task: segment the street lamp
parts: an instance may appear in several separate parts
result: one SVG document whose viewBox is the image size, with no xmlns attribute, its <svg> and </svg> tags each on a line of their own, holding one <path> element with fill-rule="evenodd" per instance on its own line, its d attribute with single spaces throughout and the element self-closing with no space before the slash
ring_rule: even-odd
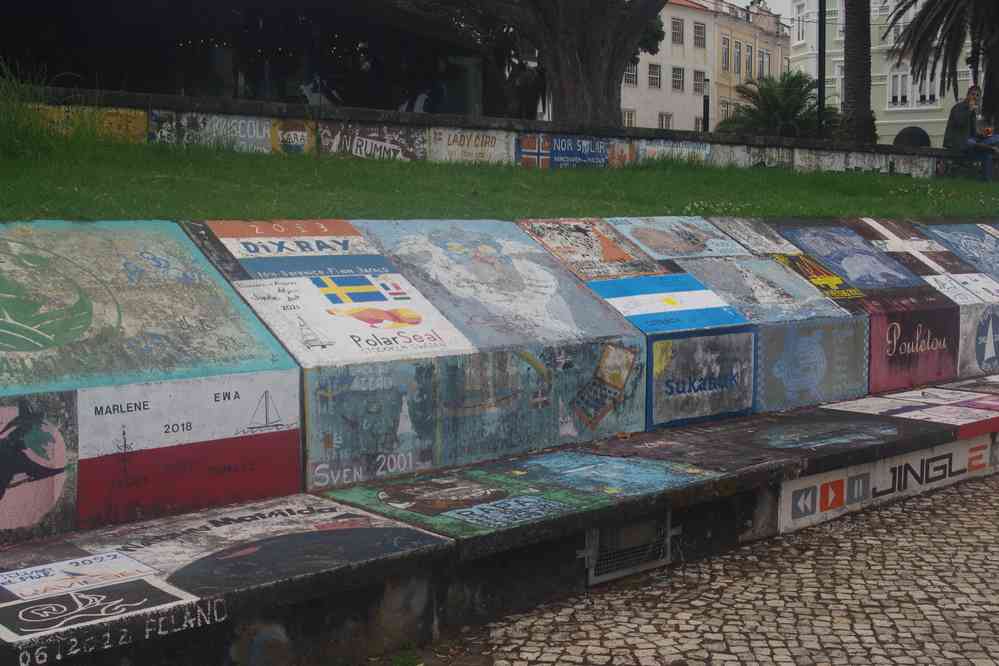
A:
<svg viewBox="0 0 999 666">
<path fill-rule="evenodd" d="M 704 80 L 703 103 L 703 115 L 702 132 L 710 132 L 710 77 L 705 76 Z"/>
</svg>

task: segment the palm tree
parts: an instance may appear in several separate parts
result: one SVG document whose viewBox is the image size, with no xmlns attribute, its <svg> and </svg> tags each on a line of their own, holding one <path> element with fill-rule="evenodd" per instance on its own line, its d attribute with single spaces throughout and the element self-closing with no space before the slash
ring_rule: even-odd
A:
<svg viewBox="0 0 999 666">
<path fill-rule="evenodd" d="M 842 0 L 845 13 L 844 40 L 843 116 L 842 122 L 844 134 L 854 142 L 876 144 L 877 136 L 874 115 L 871 106 L 871 25 L 870 20 L 871 0 Z"/>
<path fill-rule="evenodd" d="M 759 80 L 751 80 L 737 86 L 736 90 L 745 103 L 738 106 L 732 116 L 718 124 L 716 131 L 733 133 L 788 137 L 818 137 L 817 112 L 817 95 L 818 81 L 803 72 L 795 71 L 782 74 L 780 78 L 766 77 Z M 834 108 L 826 107 L 826 122 L 828 127 L 835 127 L 838 122 L 838 113 Z"/>
<path fill-rule="evenodd" d="M 958 72 L 966 46 L 970 42 L 970 53 L 966 63 L 971 67 L 973 83 L 979 83 L 979 72 L 984 70 L 982 109 L 983 114 L 994 119 L 999 115 L 999 3 L 995 0 L 938 0 L 924 4 L 896 39 L 893 49 L 899 60 L 909 59 L 913 78 L 918 81 L 933 80 L 940 69 L 940 92 L 942 97 L 951 88 L 957 97 L 959 93 Z M 918 4 L 919 0 L 900 0 L 890 17 L 888 31 L 904 20 L 906 13 Z"/>
</svg>

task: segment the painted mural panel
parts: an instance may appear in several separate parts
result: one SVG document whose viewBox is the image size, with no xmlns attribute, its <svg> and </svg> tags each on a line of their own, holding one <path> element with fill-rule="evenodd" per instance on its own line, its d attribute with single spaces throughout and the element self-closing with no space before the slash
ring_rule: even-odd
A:
<svg viewBox="0 0 999 666">
<path fill-rule="evenodd" d="M 919 494 L 968 479 L 990 474 L 994 471 L 990 463 L 990 443 L 986 437 L 951 443 L 925 450 L 888 458 L 875 462 L 788 481 L 782 485 L 779 512 L 780 532 L 787 533 L 828 521 L 848 513 L 886 502 Z"/>
<path fill-rule="evenodd" d="M 223 374 L 291 368 L 294 364 L 234 292 L 175 224 L 163 222 L 105 222 L 89 223 L 39 222 L 0 224 L 0 294 L 4 299 L 6 318 L 0 328 L 0 396 Z"/>
<path fill-rule="evenodd" d="M 946 388 L 986 394 L 991 395 L 999 395 L 999 375 L 991 375 L 987 376 L 964 380 L 948 384 L 942 385 L 943 388 Z"/>
<path fill-rule="evenodd" d="M 319 129 L 321 149 L 324 154 L 348 155 L 359 158 L 405 161 L 419 161 L 428 159 L 429 151 L 429 133 L 428 129 L 382 125 L 365 125 L 349 122 L 320 122 Z"/>
<path fill-rule="evenodd" d="M 88 528 L 235 502 L 290 494 L 301 490 L 299 371 L 286 371 L 232 375 L 159 383 L 81 389 L 78 393 L 80 431 L 78 519 L 79 527 Z"/>
<path fill-rule="evenodd" d="M 149 111 L 148 120 L 147 141 L 151 143 L 178 144 L 177 113 L 173 111 L 153 109 Z"/>
<path fill-rule="evenodd" d="M 932 225 L 916 225 L 919 230 L 931 238 L 937 240 L 965 261 L 971 264 L 979 271 L 999 281 L 999 265 L 996 260 L 999 256 L 999 229 L 993 224 L 937 224 Z"/>
<path fill-rule="evenodd" d="M 471 130 L 455 128 L 433 128 L 430 132 L 430 142 L 429 155 L 431 161 L 441 162 L 488 163 L 497 164 L 514 164 L 516 135 L 512 132 L 497 130 Z"/>
<path fill-rule="evenodd" d="M 270 135 L 271 147 L 271 152 L 292 155 L 310 154 L 315 152 L 316 144 L 317 127 L 314 121 L 295 119 L 272 119 Z"/>
<path fill-rule="evenodd" d="M 963 378 L 991 374 L 999 371 L 999 344 L 996 339 L 999 334 L 999 306 L 988 304 L 963 305 L 960 309 L 960 337 L 958 367 L 958 376 Z"/>
<path fill-rule="evenodd" d="M 838 301 L 863 298 L 864 293 L 857 288 L 849 286 L 843 278 L 828 269 L 815 259 L 803 253 L 796 254 L 772 254 L 773 259 L 782 265 L 802 276 L 825 296 Z"/>
<path fill-rule="evenodd" d="M 796 255 L 801 254 L 800 250 L 791 243 L 779 235 L 775 229 L 763 220 L 758 219 L 723 217 L 725 218 L 708 218 L 709 222 L 754 254 L 764 256 L 773 254 Z"/>
<path fill-rule="evenodd" d="M 607 167 L 610 159 L 611 139 L 578 136 L 541 134 L 518 134 L 516 143 L 515 160 L 518 165 L 529 168 L 551 169 L 593 167 Z"/>
<path fill-rule="evenodd" d="M 411 220 L 407 221 L 359 221 L 354 224 L 376 242 L 397 267 L 477 348 L 484 349 L 516 345 L 549 344 L 599 337 L 633 335 L 633 330 L 579 285 L 560 264 L 521 229 L 510 223 L 486 220 L 466 221 Z"/>
<path fill-rule="evenodd" d="M 712 148 L 711 144 L 701 142 L 654 139 L 643 139 L 638 142 L 638 160 L 642 162 L 648 161 L 665 160 L 707 162 L 711 156 Z"/>
<path fill-rule="evenodd" d="M 77 484 L 78 429 L 75 395 L 71 392 L 0 398 L 0 545 L 70 530 L 75 527 Z"/>
<path fill-rule="evenodd" d="M 745 317 L 716 293 L 710 290 L 692 276 L 685 274 L 664 275 L 591 281 L 587 283 L 590 289 L 623 315 L 644 333 L 651 334 L 738 325 L 747 323 Z"/>
<path fill-rule="evenodd" d="M 651 217 L 649 218 L 611 218 L 607 221 L 620 233 L 632 241 L 654 259 L 660 260 L 701 257 L 737 256 L 750 254 L 741 245 L 704 219 L 697 217 Z"/>
<path fill-rule="evenodd" d="M 608 166 L 614 168 L 618 168 L 630 165 L 634 163 L 638 160 L 638 142 L 625 139 L 616 139 L 612 138 L 609 143 L 608 152 Z"/>
<path fill-rule="evenodd" d="M 145 111 L 133 109 L 79 106 L 39 106 L 38 108 L 43 118 L 50 123 L 60 133 L 70 133 L 76 131 L 93 132 L 103 137 L 130 143 L 143 143 L 146 139 L 148 124 L 148 117 Z"/>
<path fill-rule="evenodd" d="M 649 380 L 650 424 L 655 425 L 719 415 L 744 413 L 751 408 L 753 400 L 754 366 L 754 334 L 749 331 L 692 334 L 651 341 L 652 369 Z"/>
<path fill-rule="evenodd" d="M 176 115 L 176 143 L 223 147 L 242 152 L 259 153 L 272 153 L 271 118 L 193 113 L 184 113 Z"/>
<path fill-rule="evenodd" d="M 780 411 L 790 408 L 858 397 L 866 394 L 868 389 L 868 323 L 866 317 L 858 316 L 849 318 L 833 318 L 761 325 L 757 331 L 756 384 L 755 411 Z"/>
<path fill-rule="evenodd" d="M 538 220 L 523 220 L 518 223 L 524 230 L 538 241 L 583 281 L 644 275 L 660 274 L 667 271 L 644 253 L 630 241 L 620 236 L 607 222 L 592 218 L 578 219 Z"/>
<path fill-rule="evenodd" d="M 627 342 L 584 343 L 436 358 L 432 360 L 318 368 L 306 372 L 309 487 L 315 490 L 407 472 L 475 462 L 566 443 L 589 440 L 619 432 L 642 431 L 645 425 L 644 340 L 638 336 Z"/>
<path fill-rule="evenodd" d="M 803 278 L 776 262 L 767 259 L 752 257 L 736 257 L 714 258 L 678 259 L 679 265 L 740 311 L 752 322 L 769 322 L 822 317 L 845 317 L 843 309 L 824 296 Z"/>
<path fill-rule="evenodd" d="M 918 287 L 924 284 L 920 278 L 894 259 L 868 242 L 855 231 L 844 226 L 824 225 L 809 226 L 786 224 L 779 227 L 780 233 L 805 252 L 823 263 L 836 274 L 844 278 L 849 285 L 862 290 Z"/>
</svg>

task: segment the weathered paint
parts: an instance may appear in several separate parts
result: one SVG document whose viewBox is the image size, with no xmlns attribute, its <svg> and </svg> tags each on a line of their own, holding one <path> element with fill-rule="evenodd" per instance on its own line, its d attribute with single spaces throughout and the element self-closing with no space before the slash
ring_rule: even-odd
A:
<svg viewBox="0 0 999 666">
<path fill-rule="evenodd" d="M 660 160 L 669 160 L 707 162 L 711 158 L 712 145 L 704 142 L 678 141 L 655 139 L 643 139 L 638 142 L 638 161 L 642 162 Z"/>
<path fill-rule="evenodd" d="M 224 147 L 241 152 L 260 153 L 268 154 L 272 152 L 272 122 L 270 118 L 193 113 L 183 113 L 176 116 L 175 140 L 176 144 L 192 144 Z"/>
<path fill-rule="evenodd" d="M 306 372 L 308 452 L 308 488 L 316 490 L 435 467 L 471 463 L 556 445 L 593 439 L 619 432 L 644 430 L 645 388 L 645 341 L 637 336 L 627 344 L 610 341 L 517 349 L 405 362 L 315 368 Z"/>
<path fill-rule="evenodd" d="M 608 152 L 608 166 L 614 168 L 618 168 L 630 165 L 634 163 L 638 160 L 638 142 L 633 140 L 623 139 L 611 139 L 609 143 Z"/>
<path fill-rule="evenodd" d="M 271 152 L 280 154 L 293 155 L 310 154 L 315 152 L 316 146 L 317 126 L 315 122 L 295 119 L 272 119 L 270 131 Z"/>
<path fill-rule="evenodd" d="M 780 264 L 769 259 L 753 257 L 727 257 L 721 258 L 707 257 L 692 259 L 681 259 L 677 261 L 680 266 L 736 308 L 750 321 L 756 323 L 827 317 L 845 317 L 845 311 L 823 295 L 803 278 Z"/>
<path fill-rule="evenodd" d="M 291 368 L 294 363 L 175 223 L 138 221 L 85 223 L 47 222 L 0 224 L 0 292 L 5 295 L 6 320 L 0 327 L 0 396 Z"/>
<path fill-rule="evenodd" d="M 966 438 L 999 431 L 999 416 L 988 395 L 968 391 L 932 387 L 912 391 L 890 394 L 882 398 L 870 397 L 859 400 L 829 405 L 828 409 L 859 413 L 877 413 L 909 420 L 926 422 L 957 427 L 957 437 Z"/>
<path fill-rule="evenodd" d="M 801 148 L 795 148 L 793 155 L 793 165 L 795 170 L 801 172 L 830 171 L 841 172 L 846 170 L 847 157 L 848 153 L 840 151 L 831 151 Z"/>
<path fill-rule="evenodd" d="M 942 388 L 944 388 L 995 395 L 999 395 L 999 375 L 991 375 L 942 385 Z"/>
<path fill-rule="evenodd" d="M 420 161 L 429 159 L 429 129 L 382 125 L 367 125 L 350 122 L 320 122 L 319 127 L 320 142 L 322 153 L 327 154 L 347 155 L 367 159 L 381 159 L 403 161 Z"/>
<path fill-rule="evenodd" d="M 92 131 L 103 137 L 130 143 L 145 143 L 148 127 L 148 114 L 143 110 L 100 107 L 72 106 L 39 106 L 38 108 L 44 120 L 51 124 L 58 132 L 67 133 L 77 130 Z"/>
<path fill-rule="evenodd" d="M 518 135 L 516 140 L 515 163 L 526 168 L 555 169 L 589 167 L 607 167 L 610 159 L 610 139 L 579 136 L 542 134 L 531 133 Z"/>
<path fill-rule="evenodd" d="M 916 225 L 919 230 L 931 238 L 937 240 L 964 260 L 976 267 L 979 271 L 999 280 L 999 265 L 996 260 L 999 256 L 999 229 L 993 224 L 948 224 Z"/>
<path fill-rule="evenodd" d="M 611 218 L 607 221 L 620 233 L 632 241 L 650 256 L 658 261 L 684 258 L 732 256 L 749 255 L 748 251 L 737 242 L 701 217 L 651 217 L 649 218 Z"/>
<path fill-rule="evenodd" d="M 225 504 L 290 494 L 301 490 L 301 452 L 299 374 L 297 370 L 233 375 L 158 383 L 82 389 L 77 393 L 80 430 L 78 524 L 86 528 Z"/>
<path fill-rule="evenodd" d="M 518 224 L 557 258 L 583 281 L 665 273 L 667 269 L 660 266 L 651 258 L 647 256 L 633 243 L 620 235 L 605 221 L 593 218 L 537 220 L 522 220 Z"/>
<path fill-rule="evenodd" d="M 605 280 L 595 280 L 587 283 L 590 289 L 623 315 L 644 333 L 651 334 L 711 328 L 748 323 L 746 318 L 720 296 L 706 287 L 694 277 L 686 274 L 670 274 Z"/>
<path fill-rule="evenodd" d="M 0 545 L 69 530 L 75 527 L 77 483 L 78 428 L 75 395 L 71 392 L 0 398 Z"/>
<path fill-rule="evenodd" d="M 778 146 L 755 146 L 751 145 L 746 147 L 748 162 L 749 166 L 756 167 L 782 168 L 792 170 L 794 169 L 794 162 L 795 152 L 793 148 L 782 147 Z"/>
<path fill-rule="evenodd" d="M 451 128 L 433 128 L 430 132 L 430 140 L 429 157 L 431 161 L 441 162 L 488 163 L 509 165 L 514 163 L 516 133 L 499 130 L 470 130 Z"/>
<path fill-rule="evenodd" d="M 843 515 L 893 500 L 916 495 L 972 478 L 993 474 L 994 470 L 990 462 L 990 442 L 988 436 L 951 443 L 916 452 L 883 459 L 875 463 L 857 465 L 822 474 L 786 481 L 782 484 L 779 509 L 779 528 L 781 533 L 791 532 L 828 521 Z"/>
<path fill-rule="evenodd" d="M 868 354 L 869 334 L 867 317 L 856 316 L 845 318 L 831 318 L 760 325 L 757 330 L 756 355 L 756 387 L 754 405 L 755 411 L 778 411 L 790 408 L 848 399 L 865 395 L 868 390 Z"/>
<path fill-rule="evenodd" d="M 974 377 L 999 371 L 999 343 L 996 338 L 999 333 L 999 306 L 991 304 L 978 303 L 976 304 L 962 305 L 960 309 L 960 332 L 958 366 L 958 376 L 962 378 Z"/>
<path fill-rule="evenodd" d="M 710 223 L 732 238 L 753 254 L 763 256 L 774 254 L 796 255 L 801 253 L 799 249 L 778 234 L 772 226 L 763 220 L 743 218 L 719 217 L 707 218 Z"/>
<path fill-rule="evenodd" d="M 753 400 L 754 366 L 754 333 L 743 329 L 727 330 L 722 329 L 652 339 L 650 343 L 649 404 L 649 427 L 663 424 L 722 415 L 743 413 L 751 408 Z"/>
<path fill-rule="evenodd" d="M 802 276 L 827 297 L 838 301 L 862 298 L 864 294 L 860 289 L 848 286 L 843 278 L 831 271 L 814 258 L 799 252 L 795 254 L 772 254 L 773 259 L 782 265 Z"/>
<path fill-rule="evenodd" d="M 554 344 L 609 337 L 633 337 L 634 331 L 590 293 L 580 288 L 573 276 L 523 230 L 510 223 L 487 220 L 456 221 L 409 220 L 405 221 L 356 221 L 355 225 L 376 242 L 402 274 L 479 349 L 519 345 Z"/>
</svg>

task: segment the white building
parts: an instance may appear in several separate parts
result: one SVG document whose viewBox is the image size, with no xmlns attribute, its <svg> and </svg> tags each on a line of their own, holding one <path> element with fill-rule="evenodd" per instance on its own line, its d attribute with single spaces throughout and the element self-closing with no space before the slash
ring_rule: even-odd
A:
<svg viewBox="0 0 999 666">
<path fill-rule="evenodd" d="M 898 65 L 889 52 L 895 37 L 902 29 L 899 23 L 890 35 L 885 35 L 896 0 L 872 0 L 871 21 L 872 67 L 871 105 L 875 115 L 879 143 L 892 143 L 899 132 L 907 127 L 916 126 L 926 131 L 934 147 L 941 147 L 950 109 L 955 102 L 952 91 L 944 100 L 939 95 L 939 80 L 916 82 L 910 73 L 908 62 Z M 818 77 L 818 0 L 792 0 L 791 67 Z M 844 64 L 843 35 L 844 19 L 843 0 L 827 0 L 826 100 L 828 105 L 841 108 Z M 970 83 L 970 70 L 959 70 L 959 84 L 961 97 Z M 959 59 L 963 65 L 967 53 Z"/>
<path fill-rule="evenodd" d="M 770 12 L 762 2 L 743 8 L 723 0 L 671 0 L 661 13 L 666 35 L 657 55 L 641 53 L 639 63 L 628 68 L 622 86 L 622 118 L 625 126 L 698 131 L 702 129 L 705 81 L 709 81 L 711 103 L 710 118 L 712 129 L 738 102 L 735 86 L 762 73 L 777 76 L 783 70 L 789 50 L 788 36 L 780 23 L 780 17 Z"/>
</svg>

